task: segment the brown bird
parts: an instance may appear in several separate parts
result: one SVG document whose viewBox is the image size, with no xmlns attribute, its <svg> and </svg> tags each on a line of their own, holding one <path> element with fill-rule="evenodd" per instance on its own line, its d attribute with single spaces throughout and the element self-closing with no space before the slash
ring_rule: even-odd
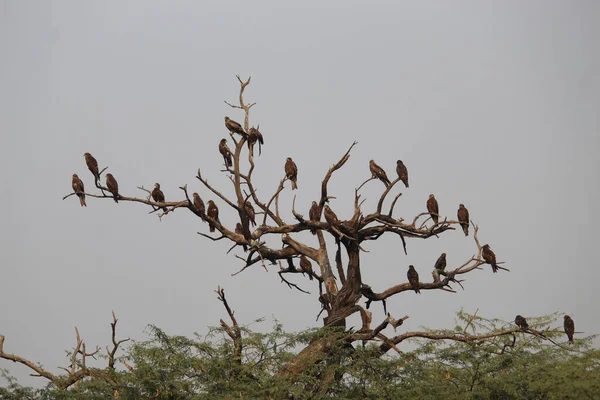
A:
<svg viewBox="0 0 600 400">
<path fill-rule="evenodd" d="M 387 176 L 386 172 L 372 160 L 370 160 L 369 163 L 370 170 L 372 174 L 372 178 L 376 178 L 382 181 L 386 186 L 386 187 L 390 185 L 391 183 Z"/>
<path fill-rule="evenodd" d="M 318 222 L 320 219 L 320 213 L 321 211 L 319 206 L 317 202 L 313 200 L 311 207 L 309 211 L 309 219 L 314 222 Z M 316 229 L 311 229 L 311 233 L 314 235 L 317 233 Z"/>
<path fill-rule="evenodd" d="M 430 194 L 428 199 L 427 202 L 427 209 L 428 211 L 431 215 L 431 217 L 435 224 L 437 224 L 439 219 L 438 214 L 439 216 L 439 208 L 438 203 L 434 196 L 434 194 Z"/>
<path fill-rule="evenodd" d="M 261 150 L 263 143 L 264 145 L 264 140 L 263 136 L 259 130 L 259 126 L 256 128 L 252 127 L 249 129 L 248 136 L 248 147 L 253 153 L 253 146 L 257 141 L 259 144 L 259 155 L 261 154 Z"/>
<path fill-rule="evenodd" d="M 523 330 L 525 330 L 529 328 L 528 324 L 525 318 L 520 315 L 517 315 L 515 318 L 515 324 L 521 328 Z"/>
<path fill-rule="evenodd" d="M 569 344 L 574 344 L 574 340 L 573 337 L 575 330 L 574 323 L 573 319 L 570 316 L 566 315 L 564 317 L 564 330 L 568 337 Z"/>
<path fill-rule="evenodd" d="M 112 174 L 107 172 L 106 177 L 106 185 L 108 189 L 108 191 L 112 193 L 115 202 L 118 203 L 119 194 L 118 191 L 118 184 L 116 180 Z"/>
<path fill-rule="evenodd" d="M 488 244 L 485 244 L 482 248 L 482 256 L 486 263 L 490 264 L 494 273 L 498 272 L 498 265 L 497 267 L 496 257 L 495 253 L 491 250 Z"/>
<path fill-rule="evenodd" d="M 161 191 L 159 183 L 155 183 L 155 186 L 151 194 L 152 197 L 155 202 L 164 203 L 165 201 L 165 197 L 163 192 Z M 163 206 L 162 209 L 165 212 L 167 212 L 167 207 Z"/>
<path fill-rule="evenodd" d="M 468 236 L 469 222 L 469 213 L 468 209 L 463 205 L 465 204 L 460 204 L 457 212 L 457 216 L 462 228 L 464 233 L 465 233 L 465 236 Z"/>
<path fill-rule="evenodd" d="M 438 270 L 439 271 L 444 271 L 446 267 L 447 264 L 446 259 L 446 253 L 442 253 L 435 263 L 434 269 Z"/>
<path fill-rule="evenodd" d="M 73 174 L 72 177 L 72 187 L 77 196 L 78 196 L 80 203 L 81 207 L 86 206 L 84 185 L 82 181 L 78 176 L 77 174 Z"/>
<path fill-rule="evenodd" d="M 225 119 L 225 125 L 229 131 L 230 132 L 237 133 L 245 137 L 246 133 L 243 129 L 241 125 L 237 122 L 233 120 L 226 116 Z"/>
<path fill-rule="evenodd" d="M 410 265 L 407 273 L 407 277 L 411 286 L 415 292 L 416 293 L 420 293 L 419 284 L 419 276 L 413 265 Z"/>
<path fill-rule="evenodd" d="M 324 216 L 329 225 L 337 227 L 340 223 L 340 222 L 336 214 L 332 211 L 328 205 L 324 205 Z"/>
<path fill-rule="evenodd" d="M 95 183 L 97 186 L 100 181 L 100 179 L 98 165 L 97 161 L 90 153 L 86 152 L 87 153 L 84 153 L 85 160 L 88 167 L 88 168 L 93 175 L 95 179 Z"/>
<path fill-rule="evenodd" d="M 407 168 L 401 160 L 397 160 L 397 164 L 396 171 L 400 180 L 404 183 L 406 188 L 410 187 L 409 186 L 408 179 L 408 173 Z"/>
<path fill-rule="evenodd" d="M 206 210 L 204 202 L 198 194 L 199 193 L 193 193 L 193 202 L 194 206 L 199 214 L 200 214 L 201 218 L 205 219 L 206 217 Z"/>
<path fill-rule="evenodd" d="M 219 146 L 219 151 L 223 157 L 226 168 L 230 168 L 233 164 L 232 153 L 228 146 L 227 145 L 227 141 L 225 138 L 220 141 Z"/>
<path fill-rule="evenodd" d="M 243 235 L 242 227 L 241 223 L 238 222 L 236 225 L 235 229 L 235 233 L 242 235 Z M 247 245 L 245 244 L 242 245 L 244 251 L 246 252 L 247 250 Z"/>
<path fill-rule="evenodd" d="M 250 202 L 246 200 L 245 205 L 245 209 L 249 220 L 252 225 L 252 226 L 256 226 L 255 217 L 255 212 L 254 208 Z"/>
<path fill-rule="evenodd" d="M 288 157 L 285 164 L 285 169 L 286 177 L 291 181 L 292 185 L 292 190 L 298 189 L 297 188 L 297 167 L 292 158 Z"/>
<path fill-rule="evenodd" d="M 219 218 L 219 211 L 217 206 L 212 200 L 208 200 L 208 209 L 207 216 L 220 223 Z M 213 223 L 209 221 L 210 232 L 214 232 L 215 230 L 215 225 L 213 225 Z"/>
<path fill-rule="evenodd" d="M 300 266 L 303 271 L 309 275 L 310 280 L 313 280 L 313 272 L 312 265 L 310 261 L 306 256 L 302 255 L 301 254 L 300 261 Z"/>
</svg>

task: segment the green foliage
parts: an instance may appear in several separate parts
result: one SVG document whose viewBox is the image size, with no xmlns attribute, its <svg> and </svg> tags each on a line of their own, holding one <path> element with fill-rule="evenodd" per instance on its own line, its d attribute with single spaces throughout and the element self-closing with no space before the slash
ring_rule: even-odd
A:
<svg viewBox="0 0 600 400">
<path fill-rule="evenodd" d="M 563 329 L 548 327 L 557 325 L 558 314 L 530 320 L 530 326 L 540 331 L 555 344 L 538 336 L 521 333 L 496 336 L 486 340 L 465 342 L 412 339 L 415 350 L 401 354 L 382 354 L 375 344 L 354 347 L 342 340 L 343 332 L 339 329 L 314 329 L 294 334 L 286 333 L 277 321 L 269 333 L 252 332 L 248 327 L 242 328 L 243 348 L 241 360 L 235 360 L 233 343 L 222 327 L 212 328 L 206 337 L 171 336 L 155 326 L 148 327 L 146 340 L 132 343 L 120 362 L 134 367 L 112 372 L 116 386 L 105 379 L 87 378 L 65 392 L 51 386 L 41 389 L 22 387 L 3 370 L 1 375 L 9 381 L 7 387 L 0 389 L 0 399 L 26 399 L 35 400 L 58 399 L 155 399 L 269 399 L 318 399 L 323 398 L 358 399 L 594 399 L 600 391 L 600 351 L 591 348 L 592 337 L 577 340 L 574 346 L 565 345 Z M 455 329 L 441 331 L 427 330 L 428 333 L 457 333 L 467 330 L 472 334 L 493 333 L 506 329 L 507 322 L 487 319 L 459 312 Z M 308 368 L 297 374 L 290 375 L 280 374 L 305 345 L 325 343 L 335 343 Z"/>
</svg>

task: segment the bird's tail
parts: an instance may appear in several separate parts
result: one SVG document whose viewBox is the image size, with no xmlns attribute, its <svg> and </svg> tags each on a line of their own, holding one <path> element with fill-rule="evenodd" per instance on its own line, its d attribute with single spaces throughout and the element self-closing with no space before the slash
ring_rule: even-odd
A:
<svg viewBox="0 0 600 400">
<path fill-rule="evenodd" d="M 215 226 L 212 224 L 210 224 L 209 227 L 210 232 L 215 232 Z"/>
<path fill-rule="evenodd" d="M 496 264 L 492 264 L 492 267 L 493 273 L 497 273 L 498 271 L 498 266 Z"/>
<path fill-rule="evenodd" d="M 316 235 L 317 232 L 316 229 L 312 229 L 310 230 L 313 235 Z"/>
<path fill-rule="evenodd" d="M 167 207 L 162 207 L 162 210 L 165 212 L 167 212 Z"/>
<path fill-rule="evenodd" d="M 118 204 L 118 199 L 119 195 L 117 194 L 113 194 L 113 198 L 116 204 L 117 202 Z"/>
<path fill-rule="evenodd" d="M 570 341 L 568 341 L 570 345 L 573 345 L 574 344 L 574 340 L 572 335 L 570 335 L 568 336 L 569 340 Z"/>
<path fill-rule="evenodd" d="M 296 181 L 294 180 L 290 182 L 292 182 L 292 190 L 296 190 L 298 188 L 297 185 Z"/>
<path fill-rule="evenodd" d="M 465 233 L 465 236 L 468 236 L 468 224 L 462 224 L 462 228 L 464 233 Z"/>
<path fill-rule="evenodd" d="M 85 197 L 83 196 L 79 196 L 80 204 L 82 207 L 87 206 L 86 204 Z"/>
</svg>

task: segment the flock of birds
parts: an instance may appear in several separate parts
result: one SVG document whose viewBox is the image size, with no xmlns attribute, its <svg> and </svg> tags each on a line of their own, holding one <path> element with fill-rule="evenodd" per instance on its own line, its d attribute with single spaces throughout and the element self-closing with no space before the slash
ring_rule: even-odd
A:
<svg viewBox="0 0 600 400">
<path fill-rule="evenodd" d="M 264 139 L 258 128 L 251 127 L 246 133 L 239 123 L 225 116 L 225 125 L 229 132 L 238 134 L 247 139 L 249 149 L 252 153 L 254 144 L 258 143 L 260 155 Z M 208 201 L 208 210 L 198 193 L 193 193 L 193 204 L 196 212 L 205 222 L 207 214 L 213 221 L 220 223 L 218 206 L 211 200 Z M 291 182 L 292 190 L 297 190 L 298 167 L 291 157 L 287 157 L 284 168 L 286 177 Z M 374 160 L 369 160 L 369 167 L 373 179 L 379 179 L 387 187 L 391 186 L 391 182 L 383 168 L 376 164 Z M 86 152 L 84 156 L 88 168 L 94 177 L 96 187 L 100 188 L 100 174 L 97 161 L 91 154 Z M 72 187 L 80 202 L 80 206 L 86 206 L 84 184 L 77 174 L 72 175 Z M 228 170 L 233 167 L 233 153 L 227 145 L 227 139 L 223 138 L 219 144 L 219 152 L 223 157 L 225 166 Z M 436 225 L 439 221 L 439 206 L 434 194 L 430 194 L 426 203 L 427 211 Z M 464 205 L 460 204 L 457 213 L 458 220 L 465 235 L 469 235 L 469 211 Z M 106 173 L 106 187 L 117 204 L 120 197 L 118 183 L 111 173 Z M 498 271 L 496 256 L 487 243 L 482 248 L 482 257 L 486 263 L 490 264 L 494 273 Z M 407 276 L 409 282 L 415 293 L 420 294 L 419 281 L 419 274 L 413 265 L 409 265 Z M 439 274 L 445 275 L 446 261 L 446 253 L 442 253 L 436 262 L 434 268 L 434 280 L 439 282 Z M 401 160 L 397 160 L 396 171 L 399 179 L 404 183 L 405 187 L 409 187 L 407 166 Z M 325 205 L 323 209 L 323 214 L 327 222 L 332 226 L 339 226 L 340 222 L 337 216 L 329 206 Z M 573 343 L 574 323 L 570 316 L 564 315 L 564 329 L 571 345 Z M 321 213 L 321 208 L 317 202 L 313 200 L 309 213 L 309 219 L 313 222 L 319 222 Z M 155 183 L 151 196 L 156 203 L 165 203 L 165 198 L 159 183 Z M 313 281 L 313 272 L 311 263 L 303 254 L 300 258 L 300 267 Z M 251 203 L 246 200 L 245 207 L 249 222 L 252 226 L 256 226 L 256 213 Z M 520 314 L 515 319 L 515 324 L 524 330 L 530 329 L 527 322 Z M 242 234 L 242 225 L 238 222 L 235 229 L 235 233 Z M 215 232 L 214 223 L 208 220 L 210 232 Z M 316 229 L 312 228 L 311 233 L 316 235 Z M 167 206 L 161 206 L 163 211 L 167 211 Z M 243 244 L 243 249 L 247 252 L 247 246 Z"/>
</svg>

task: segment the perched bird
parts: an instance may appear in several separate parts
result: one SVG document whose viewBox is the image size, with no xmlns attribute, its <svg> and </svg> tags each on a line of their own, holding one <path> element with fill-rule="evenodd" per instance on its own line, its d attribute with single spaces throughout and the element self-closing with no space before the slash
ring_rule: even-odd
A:
<svg viewBox="0 0 600 400">
<path fill-rule="evenodd" d="M 518 314 L 515 318 L 515 324 L 523 330 L 527 329 L 529 328 L 528 324 L 526 320 L 523 316 L 519 315 Z"/>
<path fill-rule="evenodd" d="M 309 219 L 314 222 L 318 222 L 320 219 L 320 213 L 321 211 L 319 206 L 317 202 L 313 200 L 311 207 L 309 211 Z M 314 236 L 316 233 L 316 229 L 311 229 L 311 232 Z"/>
<path fill-rule="evenodd" d="M 95 184 L 97 185 L 100 181 L 100 179 L 98 165 L 97 161 L 90 153 L 86 152 L 87 153 L 84 153 L 85 160 L 88 167 L 88 168 L 93 175 L 95 179 Z"/>
<path fill-rule="evenodd" d="M 165 197 L 163 192 L 161 191 L 159 183 L 155 183 L 155 187 L 151 193 L 152 198 L 155 202 L 164 203 L 165 201 Z M 161 209 L 166 213 L 167 209 L 164 205 Z"/>
<path fill-rule="evenodd" d="M 246 200 L 245 204 L 245 208 L 249 221 L 252 225 L 252 226 L 256 226 L 255 217 L 255 212 L 254 208 L 250 202 Z"/>
<path fill-rule="evenodd" d="M 420 293 L 419 284 L 419 276 L 413 265 L 410 265 L 407 273 L 407 277 L 415 293 Z"/>
<path fill-rule="evenodd" d="M 384 309 L 384 313 L 387 313 L 386 304 L 386 300 L 384 299 L 380 300 L 372 289 L 370 285 L 365 284 L 361 284 L 361 289 L 360 287 L 361 294 L 367 298 L 366 307 L 368 310 L 372 301 L 382 301 L 383 309 Z"/>
<path fill-rule="evenodd" d="M 438 203 L 434 196 L 434 194 L 430 194 L 428 199 L 427 202 L 427 209 L 428 211 L 431 215 L 431 217 L 435 224 L 437 224 L 439 219 L 438 214 L 439 216 L 439 208 Z"/>
<path fill-rule="evenodd" d="M 396 171 L 400 180 L 404 183 L 406 188 L 410 187 L 409 186 L 408 179 L 408 173 L 407 168 L 401 160 L 397 160 L 397 164 Z"/>
<path fill-rule="evenodd" d="M 72 187 L 77 196 L 78 196 L 80 203 L 81 207 L 86 206 L 85 197 L 84 185 L 82 181 L 78 176 L 77 174 L 73 174 L 72 177 Z"/>
<path fill-rule="evenodd" d="M 498 265 L 497 267 L 496 257 L 495 253 L 491 250 L 488 244 L 485 244 L 482 248 L 482 256 L 486 263 L 490 264 L 494 273 L 498 272 Z"/>
<path fill-rule="evenodd" d="M 297 167 L 292 158 L 288 157 L 286 160 L 285 167 L 285 173 L 287 178 L 291 181 L 292 185 L 292 190 L 298 189 L 297 188 Z"/>
<path fill-rule="evenodd" d="M 460 204 L 457 212 L 457 216 L 462 228 L 464 233 L 465 233 L 465 236 L 468 236 L 469 222 L 469 213 L 468 209 L 463 205 L 465 204 Z"/>
<path fill-rule="evenodd" d="M 193 202 L 194 206 L 199 214 L 204 220 L 206 217 L 206 210 L 204 202 L 198 194 L 199 193 L 193 193 Z"/>
<path fill-rule="evenodd" d="M 391 183 L 387 176 L 386 172 L 372 160 L 370 160 L 369 163 L 370 171 L 372 174 L 372 178 L 376 178 L 382 181 L 386 186 L 386 187 L 390 185 Z"/>
<path fill-rule="evenodd" d="M 332 211 L 328 205 L 325 205 L 324 210 L 324 216 L 326 221 L 332 226 L 339 226 L 340 222 L 336 214 Z"/>
<path fill-rule="evenodd" d="M 227 145 L 227 141 L 225 138 L 220 141 L 219 146 L 219 151 L 223 157 L 226 168 L 230 168 L 233 164 L 232 153 L 228 146 Z"/>
<path fill-rule="evenodd" d="M 570 316 L 566 315 L 564 317 L 564 330 L 566 334 L 568 337 L 569 344 L 574 344 L 574 340 L 573 337 L 575 330 L 574 323 L 573 319 Z"/>
<path fill-rule="evenodd" d="M 209 217 L 218 222 L 219 222 L 219 211 L 217 206 L 212 200 L 208 200 L 208 209 L 207 213 L 208 217 Z M 209 221 L 210 232 L 214 232 L 215 231 L 215 227 L 212 222 Z"/>
<path fill-rule="evenodd" d="M 236 225 L 235 229 L 235 233 L 242 235 L 243 235 L 242 227 L 241 223 L 238 222 Z M 247 250 L 247 245 L 245 244 L 242 245 L 244 251 L 246 252 Z"/>
<path fill-rule="evenodd" d="M 228 117 L 226 115 L 225 120 L 225 125 L 229 131 L 233 133 L 237 133 L 245 137 L 246 133 L 238 122 L 232 120 Z"/>
<path fill-rule="evenodd" d="M 107 172 L 106 177 L 106 185 L 108 189 L 113 195 L 114 200 L 117 204 L 118 202 L 119 195 L 118 190 L 118 184 L 116 180 L 112 174 Z"/>
<path fill-rule="evenodd" d="M 313 272 L 312 265 L 310 261 L 306 256 L 302 255 L 301 254 L 300 261 L 300 266 L 303 271 L 309 275 L 310 280 L 313 280 Z"/>
<path fill-rule="evenodd" d="M 249 129 L 248 136 L 248 147 L 252 152 L 253 146 L 257 141 L 259 144 L 259 155 L 261 154 L 261 150 L 263 143 L 264 145 L 264 140 L 263 136 L 259 130 L 259 126 L 256 128 L 252 127 Z"/>
<path fill-rule="evenodd" d="M 434 268 L 439 271 L 444 271 L 446 267 L 447 264 L 446 259 L 446 253 L 442 253 L 436 262 Z"/>
</svg>

